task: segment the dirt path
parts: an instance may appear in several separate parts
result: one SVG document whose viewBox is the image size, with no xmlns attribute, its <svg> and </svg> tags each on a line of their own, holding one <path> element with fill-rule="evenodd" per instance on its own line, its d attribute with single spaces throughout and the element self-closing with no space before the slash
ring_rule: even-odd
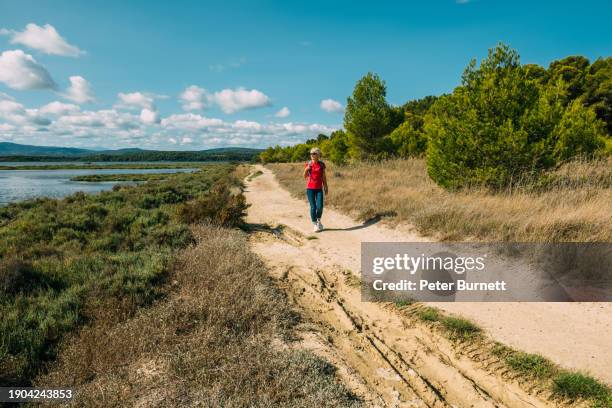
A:
<svg viewBox="0 0 612 408">
<path fill-rule="evenodd" d="M 352 388 L 372 405 L 385 406 L 529 407 L 553 406 L 546 391 L 520 383 L 498 362 L 488 356 L 479 357 L 479 351 L 472 346 L 452 344 L 412 316 L 413 310 L 398 311 L 394 306 L 362 302 L 355 275 L 359 270 L 360 242 L 365 241 L 425 241 L 408 229 L 392 230 L 378 224 L 364 226 L 337 212 L 326 209 L 324 215 L 325 231 L 316 235 L 317 239 L 308 239 L 312 234 L 306 203 L 291 197 L 289 193 L 280 187 L 269 170 L 259 166 L 263 174 L 248 182 L 245 194 L 251 206 L 247 219 L 249 223 L 272 227 L 284 224 L 287 228 L 272 230 L 261 227 L 262 232 L 253 235 L 253 247 L 269 264 L 275 276 L 307 319 L 304 344 L 323 355 L 339 367 L 339 373 Z M 538 352 L 566 366 L 586 370 L 610 382 L 608 347 L 610 343 L 610 305 L 584 304 L 498 304 L 444 303 L 437 306 L 475 320 L 496 339 L 525 351 Z"/>
</svg>

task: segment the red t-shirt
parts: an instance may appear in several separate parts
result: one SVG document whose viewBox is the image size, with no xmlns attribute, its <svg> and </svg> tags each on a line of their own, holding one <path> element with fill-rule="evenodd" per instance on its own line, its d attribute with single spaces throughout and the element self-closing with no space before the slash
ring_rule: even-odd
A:
<svg viewBox="0 0 612 408">
<path fill-rule="evenodd" d="M 310 169 L 308 177 L 307 189 L 323 189 L 323 173 L 325 169 L 325 165 L 320 161 L 316 162 L 310 162 L 306 163 L 306 168 L 310 165 Z"/>
</svg>

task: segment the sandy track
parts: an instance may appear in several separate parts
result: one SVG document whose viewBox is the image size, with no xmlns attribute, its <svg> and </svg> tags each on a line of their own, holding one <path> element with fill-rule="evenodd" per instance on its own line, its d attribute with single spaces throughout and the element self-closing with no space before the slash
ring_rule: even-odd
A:
<svg viewBox="0 0 612 408">
<path fill-rule="evenodd" d="M 263 224 L 274 227 L 282 223 L 288 227 L 277 237 L 263 232 L 253 235 L 253 248 L 267 261 L 276 277 L 314 327 L 310 342 L 339 366 L 347 382 L 372 405 L 434 406 L 551 406 L 545 391 L 521 385 L 496 362 L 478 358 L 478 350 L 461 350 L 420 323 L 408 313 L 399 313 L 395 308 L 379 304 L 361 302 L 359 288 L 351 284 L 352 272 L 358 273 L 361 241 L 422 241 L 426 239 L 411 232 L 409 227 L 393 230 L 377 224 L 364 226 L 337 212 L 326 209 L 324 216 L 326 229 L 313 240 L 305 239 L 312 234 L 306 203 L 291 197 L 289 193 L 280 187 L 269 170 L 259 166 L 263 174 L 249 182 L 245 194 L 251 207 L 246 221 L 255 224 Z M 496 339 L 523 350 L 540 353 L 565 366 L 587 370 L 608 381 L 610 360 L 606 348 L 610 343 L 610 330 L 605 329 L 612 318 L 608 304 L 502 304 L 448 303 L 435 305 L 463 315 L 478 322 Z"/>
</svg>

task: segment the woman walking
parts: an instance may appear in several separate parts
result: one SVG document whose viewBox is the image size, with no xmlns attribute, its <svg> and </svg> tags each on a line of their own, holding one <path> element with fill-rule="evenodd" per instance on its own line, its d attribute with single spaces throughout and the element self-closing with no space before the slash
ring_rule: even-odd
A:
<svg viewBox="0 0 612 408">
<path fill-rule="evenodd" d="M 307 180 L 307 186 L 306 191 L 310 207 L 310 214 L 314 232 L 319 232 L 323 230 L 323 226 L 321 220 L 324 202 L 324 194 L 328 195 L 328 188 L 325 171 L 325 164 L 321 160 L 321 150 L 315 147 L 310 150 L 310 156 L 311 160 L 307 163 L 302 177 Z"/>
</svg>

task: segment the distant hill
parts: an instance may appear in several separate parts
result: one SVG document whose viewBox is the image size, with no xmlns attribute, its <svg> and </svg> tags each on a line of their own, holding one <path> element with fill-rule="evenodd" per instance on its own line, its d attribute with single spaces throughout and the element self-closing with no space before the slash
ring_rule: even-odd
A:
<svg viewBox="0 0 612 408">
<path fill-rule="evenodd" d="M 24 155 L 27 156 L 43 155 L 48 156 L 72 156 L 96 153 L 96 151 L 87 149 L 64 147 L 42 146 L 25 145 L 8 142 L 0 142 L 0 156 Z"/>
<path fill-rule="evenodd" d="M 264 150 L 258 149 L 235 147 L 226 147 L 195 151 L 167 151 L 145 150 L 137 148 L 127 148 L 115 150 L 95 150 L 65 147 L 23 145 L 9 142 L 0 142 L 0 161 L 131 161 L 248 161 Z"/>
</svg>

